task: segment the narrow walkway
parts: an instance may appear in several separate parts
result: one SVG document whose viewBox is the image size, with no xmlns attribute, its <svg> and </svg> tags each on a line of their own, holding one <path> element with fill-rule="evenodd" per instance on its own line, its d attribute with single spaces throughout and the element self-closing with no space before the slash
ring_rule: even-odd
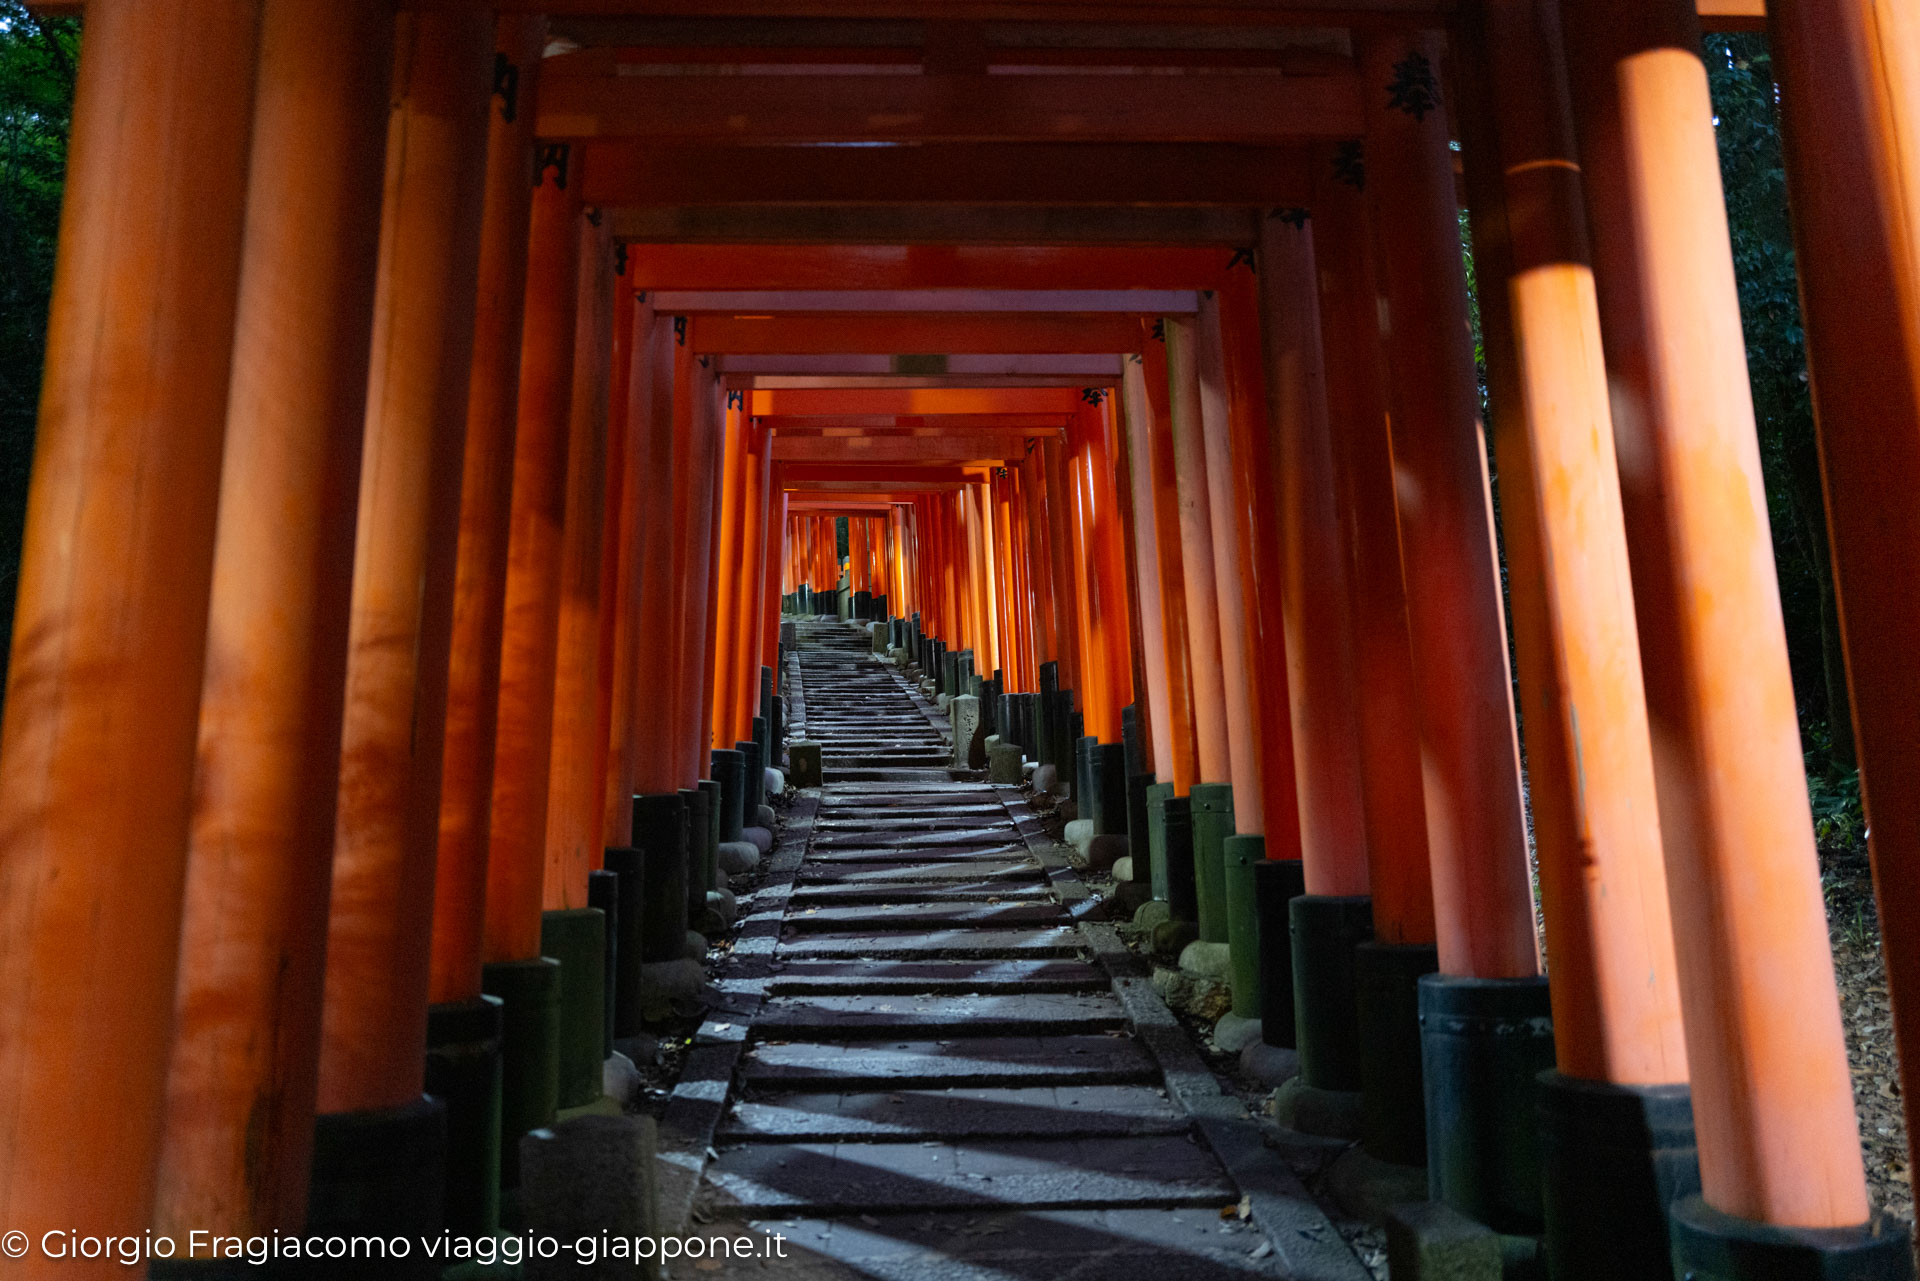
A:
<svg viewBox="0 0 1920 1281">
<path fill-rule="evenodd" d="M 786 1238 L 788 1258 L 703 1262 L 700 1273 L 811 1278 L 1101 1278 L 1140 1273 L 1158 1278 L 1364 1277 L 1289 1174 L 1248 1200 L 1215 1154 L 1224 1133 L 1245 1161 L 1266 1158 L 1237 1104 L 1222 1096 L 1144 980 L 1116 978 L 1111 958 L 1125 955 L 1107 927 L 1077 922 L 1072 908 L 1095 903 L 1041 837 L 1020 793 L 947 768 L 946 722 L 845 624 L 806 622 L 789 672 L 795 730 L 823 743 L 825 787 L 796 800 L 770 885 L 755 898 L 765 946 L 728 985 L 747 1024 L 733 1064 L 734 1091 L 719 1119 L 697 1204 L 712 1233 L 739 1219 Z M 1182 1099 L 1199 1096 L 1217 1128 Z"/>
</svg>

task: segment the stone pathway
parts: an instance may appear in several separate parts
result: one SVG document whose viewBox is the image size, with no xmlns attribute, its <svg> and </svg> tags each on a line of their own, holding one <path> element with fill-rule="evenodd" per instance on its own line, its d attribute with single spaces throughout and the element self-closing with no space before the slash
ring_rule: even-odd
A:
<svg viewBox="0 0 1920 1281">
<path fill-rule="evenodd" d="M 1050 1281 L 1055 1278 L 1362 1278 L 1365 1274 L 1235 1102 L 1223 1094 L 1108 926 L 1077 917 L 1096 905 L 1026 808 L 1021 792 L 951 768 L 946 723 L 892 667 L 874 660 L 865 634 L 838 623 L 805 621 L 788 671 L 794 735 L 822 742 L 824 787 L 798 797 L 723 984 L 728 1000 L 697 1038 L 707 1080 L 692 1070 L 662 1135 L 704 1172 L 693 1202 L 696 1230 L 711 1236 L 781 1234 L 786 1256 L 677 1261 L 671 1275 Z"/>
</svg>

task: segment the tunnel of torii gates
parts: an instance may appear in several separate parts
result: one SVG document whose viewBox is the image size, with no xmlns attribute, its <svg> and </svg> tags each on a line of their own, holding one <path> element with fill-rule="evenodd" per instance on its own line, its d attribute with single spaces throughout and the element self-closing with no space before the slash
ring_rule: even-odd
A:
<svg viewBox="0 0 1920 1281">
<path fill-rule="evenodd" d="M 0 1227 L 116 1232 L 439 1226 L 489 1226 L 515 1145 L 598 1072 L 599 1014 L 582 1044 L 564 973 L 591 973 L 616 906 L 616 1023 L 629 1019 L 629 965 L 678 955 L 714 835 L 783 752 L 772 695 L 783 613 L 848 612 L 1039 761 L 1148 861 L 1172 919 L 1230 948 L 1296 1026 L 1306 1087 L 1363 1092 L 1369 1151 L 1428 1168 L 1434 1196 L 1504 1232 L 1546 1231 L 1556 1277 L 1654 1276 L 1669 1246 L 1696 1276 L 1897 1276 L 1907 1233 L 1869 1209 L 1827 939 L 1700 46 L 1701 22 L 1771 31 L 1837 580 L 1893 1006 L 1902 1035 L 1920 1025 L 1920 371 L 1920 8 L 1897 0 L 1777 0 L 1770 8 L 1657 0 L 1130 3 L 1125 0 L 954 0 L 934 23 L 905 0 L 552 0 L 549 13 L 441 0 L 93 0 L 89 2 L 0 752 Z M 1483 430 L 1457 216 L 1471 219 L 1490 413 Z M 33 1258 L 8 1276 L 124 1275 L 120 1267 Z M 1545 928 L 1536 940 L 1518 723 Z"/>
</svg>

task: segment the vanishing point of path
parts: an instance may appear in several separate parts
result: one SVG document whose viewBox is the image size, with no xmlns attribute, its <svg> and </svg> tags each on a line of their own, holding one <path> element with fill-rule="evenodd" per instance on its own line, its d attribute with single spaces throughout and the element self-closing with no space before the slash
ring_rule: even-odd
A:
<svg viewBox="0 0 1920 1281">
<path fill-rule="evenodd" d="M 947 767 L 946 719 L 844 623 L 806 621 L 788 671 L 793 738 L 823 743 L 824 787 L 796 797 L 767 883 L 757 893 L 727 978 L 725 1008 L 711 1016 L 695 1053 L 709 1057 L 705 1113 L 710 1145 L 694 1205 L 702 1234 L 779 1233 L 788 1257 L 675 1263 L 673 1275 L 1044 1281 L 1060 1278 L 1364 1278 L 1366 1274 L 1232 1098 L 1224 1095 L 1127 951 L 1026 806 L 1022 793 Z"/>
</svg>

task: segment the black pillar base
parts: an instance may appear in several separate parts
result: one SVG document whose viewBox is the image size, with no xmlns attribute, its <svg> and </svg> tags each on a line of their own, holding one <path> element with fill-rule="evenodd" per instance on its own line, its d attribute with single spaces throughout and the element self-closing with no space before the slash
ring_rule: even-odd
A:
<svg viewBox="0 0 1920 1281">
<path fill-rule="evenodd" d="M 1290 914 L 1291 900 L 1305 893 L 1303 863 L 1299 860 L 1267 860 L 1253 869 L 1255 909 L 1259 917 L 1260 1013 L 1263 1043 L 1274 1047 L 1292 1049 L 1297 1044 Z"/>
<path fill-rule="evenodd" d="M 1090 810 L 1081 816 L 1093 819 L 1096 834 L 1128 835 L 1128 778 L 1126 770 L 1126 749 L 1123 743 L 1104 743 L 1093 746 L 1089 763 L 1090 789 Z"/>
<path fill-rule="evenodd" d="M 333 1275 L 389 1278 L 435 1277 L 441 1264 L 425 1258 L 421 1238 L 437 1238 L 444 1229 L 444 1197 L 448 1137 L 446 1107 L 439 1099 L 423 1097 L 398 1107 L 316 1116 L 313 1172 L 309 1200 L 308 1233 L 322 1236 L 404 1238 L 411 1250 L 404 1260 L 361 1260 L 335 1265 Z"/>
<path fill-rule="evenodd" d="M 1224 862 L 1224 841 L 1235 832 L 1232 785 L 1219 783 L 1197 783 L 1192 786 L 1188 798 L 1191 804 L 1193 845 L 1200 937 L 1204 942 L 1229 942 Z"/>
<path fill-rule="evenodd" d="M 1367 896 L 1299 895 L 1289 903 L 1296 1034 L 1301 1083 L 1319 1090 L 1357 1092 L 1362 1086 L 1360 1037 L 1356 1009 L 1354 948 L 1371 937 L 1371 899 Z"/>
<path fill-rule="evenodd" d="M 615 1003 L 619 978 L 619 941 L 620 879 L 617 873 L 609 870 L 594 870 L 589 873 L 588 905 L 602 913 L 604 919 L 602 993 L 603 1060 L 612 1056 L 615 1036 Z"/>
<path fill-rule="evenodd" d="M 1263 1006 L 1263 987 L 1260 960 L 1261 941 L 1260 924 L 1254 879 L 1259 866 L 1267 861 L 1264 836 L 1235 834 L 1223 840 L 1223 883 L 1228 921 L 1228 939 L 1230 951 L 1232 1013 L 1241 1018 L 1259 1020 Z"/>
<path fill-rule="evenodd" d="M 1172 920 L 1198 924 L 1199 912 L 1195 872 L 1190 798 L 1175 796 L 1173 783 L 1162 783 L 1148 789 L 1149 834 L 1153 896 L 1167 902 Z"/>
<path fill-rule="evenodd" d="M 692 788 L 681 788 L 678 793 L 683 801 L 687 831 L 687 847 L 688 851 L 686 886 L 689 920 L 695 920 L 705 907 L 707 891 L 715 886 L 712 873 L 704 856 L 704 830 L 710 819 L 711 793 L 697 786 Z"/>
<path fill-rule="evenodd" d="M 714 749 L 711 753 L 711 775 L 720 786 L 721 812 L 721 842 L 739 841 L 743 839 L 744 813 L 744 781 L 745 759 L 743 752 L 733 749 Z"/>
<path fill-rule="evenodd" d="M 605 1038 L 605 916 L 595 908 L 546 911 L 542 916 L 542 953 L 560 962 L 561 972 L 557 1107 L 572 1108 L 592 1103 L 601 1096 Z"/>
<path fill-rule="evenodd" d="M 1555 1281 L 1608 1281 L 1621 1277 L 1657 1276 L 1670 1264 L 1669 1206 L 1701 1189 L 1688 1085 L 1627 1086 L 1566 1076 L 1549 1070 L 1538 1077 L 1545 1251 Z"/>
<path fill-rule="evenodd" d="M 688 899 L 688 825 L 684 799 L 675 792 L 635 796 L 633 833 L 643 866 L 644 893 L 640 947 L 641 961 L 648 963 L 676 960 L 685 955 Z"/>
<path fill-rule="evenodd" d="M 1697 1194 L 1677 1201 L 1671 1209 L 1672 1275 L 1691 1281 L 1910 1281 L 1914 1274 L 1910 1224 L 1876 1211 L 1863 1225 L 1832 1229 L 1784 1228 L 1739 1218 L 1714 1210 Z"/>
<path fill-rule="evenodd" d="M 1153 881 L 1153 856 L 1151 847 L 1147 801 L 1148 789 L 1156 783 L 1155 775 L 1151 773 L 1137 773 L 1129 776 L 1126 783 L 1127 831 L 1135 881 L 1151 885 Z"/>
<path fill-rule="evenodd" d="M 509 1190 L 518 1186 L 518 1137 L 552 1122 L 558 1105 L 561 1017 L 560 998 L 561 966 L 551 958 L 539 957 L 524 961 L 495 963 L 483 967 L 483 990 L 502 1001 L 500 1143 L 501 1188 Z"/>
<path fill-rule="evenodd" d="M 443 1205 L 446 1228 L 460 1235 L 490 1234 L 499 1228 L 500 1151 L 503 1003 L 499 998 L 484 995 L 469 1001 L 441 1003 L 429 1007 L 424 1092 L 444 1102 L 446 1121 L 446 1181 Z"/>
<path fill-rule="evenodd" d="M 613 932 L 612 1026 L 615 1039 L 631 1036 L 641 1031 L 640 980 L 642 960 L 641 949 L 642 914 L 645 892 L 642 860 L 639 850 L 614 846 L 604 851 L 604 867 L 618 877 L 618 909 L 609 917 Z"/>
<path fill-rule="evenodd" d="M 1537 1077 L 1555 1062 L 1547 979 L 1475 979 L 1429 973 L 1418 981 L 1428 1135 L 1427 1162 L 1433 1196 L 1505 1235 L 1538 1235 L 1541 1229 L 1541 1184 Z"/>
<path fill-rule="evenodd" d="M 1391 944 L 1371 939 L 1353 948 L 1358 1032 L 1365 1051 L 1360 1064 L 1362 1099 L 1362 1140 L 1368 1153 L 1380 1160 L 1407 1166 L 1422 1166 L 1426 1159 L 1426 1130 L 1418 994 L 1418 979 L 1438 969 L 1437 948 L 1432 944 Z"/>
</svg>

